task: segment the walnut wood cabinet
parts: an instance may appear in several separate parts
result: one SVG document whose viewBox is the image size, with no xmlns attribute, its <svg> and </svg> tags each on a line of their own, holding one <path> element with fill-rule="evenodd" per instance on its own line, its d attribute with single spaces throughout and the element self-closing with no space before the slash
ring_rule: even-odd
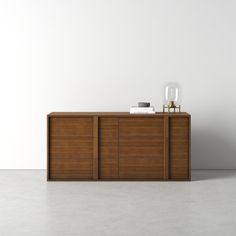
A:
<svg viewBox="0 0 236 236">
<path fill-rule="evenodd" d="M 151 115 L 135 115 L 127 113 L 113 112 L 93 112 L 89 113 L 77 112 L 72 113 L 68 112 L 56 112 L 48 114 L 48 165 L 47 172 L 48 180 L 190 180 L 191 176 L 190 165 L 190 135 L 191 125 L 190 115 L 186 113 L 158 113 Z"/>
</svg>

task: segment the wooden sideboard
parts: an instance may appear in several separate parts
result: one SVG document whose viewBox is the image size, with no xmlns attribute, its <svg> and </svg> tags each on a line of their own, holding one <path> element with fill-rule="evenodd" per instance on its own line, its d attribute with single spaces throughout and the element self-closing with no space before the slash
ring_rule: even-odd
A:
<svg viewBox="0 0 236 236">
<path fill-rule="evenodd" d="M 48 180 L 156 180 L 191 180 L 191 163 L 190 159 L 191 147 L 190 141 L 191 121 L 191 116 L 187 113 L 158 113 L 150 115 L 134 114 L 119 112 L 54 112 L 47 115 L 48 138 L 48 147 L 47 174 Z"/>
</svg>

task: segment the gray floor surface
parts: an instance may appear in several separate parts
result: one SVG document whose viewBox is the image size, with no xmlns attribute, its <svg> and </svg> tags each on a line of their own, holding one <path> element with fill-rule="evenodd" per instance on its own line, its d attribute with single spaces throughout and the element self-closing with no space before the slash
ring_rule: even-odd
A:
<svg viewBox="0 0 236 236">
<path fill-rule="evenodd" d="M 45 182 L 45 171 L 33 170 L 0 170 L 0 236 L 70 236 L 74 235 L 99 236 L 128 235 L 133 236 L 170 236 L 200 235 L 205 236 L 236 236 L 236 171 L 193 171 L 191 182 Z"/>
</svg>

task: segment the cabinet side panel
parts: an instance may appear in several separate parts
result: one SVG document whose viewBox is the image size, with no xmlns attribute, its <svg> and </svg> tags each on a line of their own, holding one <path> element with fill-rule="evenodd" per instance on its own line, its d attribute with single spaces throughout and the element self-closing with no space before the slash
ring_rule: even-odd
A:
<svg viewBox="0 0 236 236">
<path fill-rule="evenodd" d="M 47 116 L 47 138 L 46 136 L 47 140 L 47 180 L 50 180 L 50 132 L 49 134 L 50 128 L 50 118 L 51 117 Z"/>
<path fill-rule="evenodd" d="M 169 156 L 170 164 L 170 179 L 189 179 L 189 163 L 190 165 L 189 156 L 189 151 L 190 139 L 189 135 L 190 123 L 190 119 L 187 117 L 170 117 L 170 124 L 169 122 L 170 128 L 169 146 L 170 150 Z"/>
<path fill-rule="evenodd" d="M 99 178 L 102 179 L 118 179 L 118 163 L 119 165 L 118 158 L 118 118 L 100 118 L 99 121 Z"/>
<path fill-rule="evenodd" d="M 92 179 L 93 177 L 93 121 L 91 117 L 83 118 L 78 117 L 74 118 L 58 118 L 60 117 L 55 118 L 50 118 L 49 135 L 49 157 L 50 179 L 61 180 L 88 179 Z"/>
</svg>

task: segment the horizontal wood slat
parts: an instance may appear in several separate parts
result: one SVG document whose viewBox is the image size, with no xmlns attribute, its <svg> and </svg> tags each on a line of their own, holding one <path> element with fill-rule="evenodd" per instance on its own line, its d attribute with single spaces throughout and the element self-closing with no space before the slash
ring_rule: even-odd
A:
<svg viewBox="0 0 236 236">
<path fill-rule="evenodd" d="M 59 118 L 55 117 L 57 118 L 51 118 L 50 121 L 50 135 L 53 136 L 65 136 L 69 135 L 88 136 L 93 136 L 93 119 L 91 118 Z"/>
<path fill-rule="evenodd" d="M 146 157 L 120 157 L 119 160 L 120 164 L 119 162 L 120 167 L 147 167 L 154 168 L 159 167 L 163 168 L 163 158 L 159 158 L 159 159 L 155 157 L 151 158 L 150 157 L 147 161 Z"/>
<path fill-rule="evenodd" d="M 154 178 L 161 179 L 165 178 L 164 177 L 164 118 L 135 118 L 131 119 L 127 118 L 122 118 L 124 119 L 119 119 L 119 178 L 140 179 L 145 178 L 150 179 Z"/>
<path fill-rule="evenodd" d="M 164 149 L 164 141 L 163 137 L 157 137 L 152 136 L 148 137 L 121 137 L 119 140 L 119 155 L 120 157 L 125 156 L 132 156 L 140 157 L 142 156 L 147 158 L 148 157 L 163 157 Z"/>
<path fill-rule="evenodd" d="M 133 136 L 163 136 L 164 129 L 163 127 L 163 123 L 164 119 L 162 118 L 120 118 L 119 121 L 119 137 L 128 136 L 128 137 Z"/>
<path fill-rule="evenodd" d="M 170 145 L 170 178 L 173 179 L 186 179 L 190 178 L 189 167 L 189 138 L 190 140 L 189 133 L 189 118 L 171 117 L 170 120 L 170 137 L 169 141 Z"/>
<path fill-rule="evenodd" d="M 99 176 L 101 179 L 105 179 L 109 178 L 110 179 L 119 178 L 118 173 L 119 164 L 118 159 L 118 119 L 116 118 L 100 118 L 99 129 L 99 135 L 100 139 L 99 146 Z"/>
<path fill-rule="evenodd" d="M 106 158 L 110 159 L 114 158 L 118 158 L 118 141 L 114 142 L 100 142 L 100 158 L 103 157 L 101 158 Z"/>
<path fill-rule="evenodd" d="M 187 117 L 172 117 L 171 120 L 171 134 L 177 138 L 178 140 L 182 140 L 184 142 L 188 141 L 189 127 L 189 118 Z"/>
<path fill-rule="evenodd" d="M 163 167 L 152 169 L 149 168 L 151 167 L 147 167 L 143 166 L 145 167 L 133 167 L 121 168 L 119 171 L 119 176 L 122 180 L 124 178 L 131 179 L 164 179 L 163 176 Z"/>
<path fill-rule="evenodd" d="M 120 157 L 119 160 L 119 177 L 122 178 L 135 178 L 139 179 L 146 178 L 152 178 L 163 179 L 164 177 L 164 161 L 163 156 L 160 158 L 155 157 L 151 157 L 147 158 L 146 156 L 144 157 L 138 157 L 136 156 L 132 157 L 128 156 L 130 157 Z"/>
<path fill-rule="evenodd" d="M 98 121 L 99 123 L 99 118 L 96 116 L 94 116 L 93 119 L 93 179 L 96 180 L 98 179 L 98 133 L 99 125 Z"/>
<path fill-rule="evenodd" d="M 93 162 L 92 158 L 88 159 L 77 159 L 73 158 L 73 160 L 71 159 L 63 158 L 57 159 L 59 158 L 51 158 L 50 161 L 50 167 L 51 165 L 50 173 L 50 177 L 53 178 L 59 179 L 68 178 L 68 179 L 72 178 L 72 179 L 76 178 L 81 179 L 79 178 L 84 178 L 89 179 L 87 178 L 92 178 L 93 171 L 92 170 Z"/>
<path fill-rule="evenodd" d="M 99 136 L 101 137 L 103 142 L 110 142 L 118 139 L 118 119 L 116 118 L 102 118 L 100 119 L 99 128 Z"/>
<path fill-rule="evenodd" d="M 63 137 L 63 139 L 57 137 L 53 137 L 51 140 L 49 153 L 52 158 L 55 157 L 84 157 L 91 158 L 93 154 L 93 138 L 82 137 L 78 138 L 76 136 L 73 140 L 71 137 Z"/>
</svg>

